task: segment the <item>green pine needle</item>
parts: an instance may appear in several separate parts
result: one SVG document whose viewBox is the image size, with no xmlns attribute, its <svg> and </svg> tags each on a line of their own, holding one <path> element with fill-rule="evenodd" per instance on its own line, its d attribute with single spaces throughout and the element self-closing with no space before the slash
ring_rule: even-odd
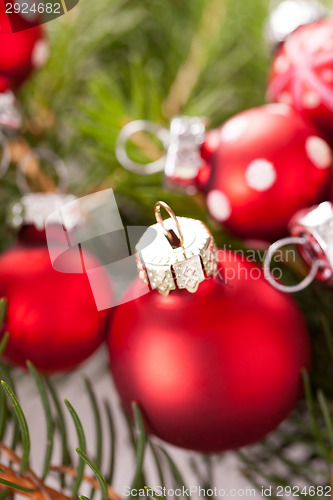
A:
<svg viewBox="0 0 333 500">
<path fill-rule="evenodd" d="M 131 485 L 131 490 L 139 487 L 140 482 L 142 478 L 143 464 L 147 439 L 143 420 L 142 415 L 139 409 L 137 404 L 134 402 L 132 406 L 137 432 L 136 453 L 136 468 L 134 476 Z"/>
<path fill-rule="evenodd" d="M 0 360 L 1 372 L 1 377 L 11 388 L 15 395 L 16 389 L 15 385 L 14 380 L 11 374 L 11 368 L 6 364 Z M 13 409 L 11 412 L 14 425 L 14 429 L 12 439 L 10 446 L 13 451 L 15 451 L 17 446 L 20 441 L 20 426 L 16 414 Z"/>
<path fill-rule="evenodd" d="M 313 433 L 316 438 L 317 445 L 322 454 L 326 459 L 330 461 L 330 454 L 327 449 L 323 435 L 317 421 L 317 417 L 314 403 L 311 388 L 309 377 L 307 372 L 303 369 L 302 374 L 305 389 L 305 393 L 308 405 L 312 420 Z"/>
<path fill-rule="evenodd" d="M 107 484 L 105 479 L 99 470 L 96 466 L 89 458 L 80 448 L 76 448 L 76 451 L 80 457 L 90 468 L 94 474 L 98 481 L 100 488 L 101 496 L 101 500 L 108 500 L 108 491 Z"/>
<path fill-rule="evenodd" d="M 115 460 L 116 444 L 116 436 L 115 427 L 113 419 L 112 412 L 110 406 L 107 401 L 104 401 L 104 406 L 107 418 L 110 436 L 110 458 L 109 473 L 107 477 L 107 481 L 111 486 L 112 484 L 114 473 Z"/>
<path fill-rule="evenodd" d="M 144 486 L 144 488 L 150 496 L 154 497 L 157 500 L 164 499 L 165 497 L 161 495 L 161 496 L 156 493 L 153 489 L 147 486 Z"/>
<path fill-rule="evenodd" d="M 0 328 L 1 328 L 5 319 L 7 311 L 7 299 L 3 298 L 1 298 L 0 301 Z"/>
<path fill-rule="evenodd" d="M 84 431 L 80 420 L 76 412 L 73 407 L 67 399 L 64 399 L 65 403 L 68 410 L 73 420 L 77 434 L 78 441 L 80 449 L 85 452 L 86 448 L 86 441 Z M 72 496 L 76 497 L 81 484 L 83 479 L 84 472 L 85 462 L 81 456 L 77 467 L 77 474 L 73 485 L 72 492 Z"/>
<path fill-rule="evenodd" d="M 333 450 L 333 426 L 331 414 L 329 407 L 323 392 L 322 390 L 319 390 L 317 394 L 319 405 L 323 416 L 327 431 L 330 442 L 331 450 Z"/>
<path fill-rule="evenodd" d="M 95 430 L 96 436 L 95 435 L 96 445 L 96 453 L 94 461 L 97 468 L 101 468 L 102 452 L 103 451 L 102 446 L 103 437 L 102 430 L 102 424 L 99 410 L 97 401 L 95 396 L 93 390 L 92 386 L 89 380 L 85 376 L 84 380 L 90 401 L 93 412 L 95 426 Z M 94 490 L 93 488 L 90 495 L 92 499 L 94 495 Z"/>
<path fill-rule="evenodd" d="M 27 468 L 29 463 L 30 447 L 30 437 L 27 422 L 22 409 L 12 389 L 8 386 L 6 382 L 2 380 L 1 383 L 3 388 L 10 400 L 13 406 L 17 418 L 21 433 L 22 441 L 22 446 L 23 450 L 21 462 L 20 467 L 20 473 L 24 474 Z"/>
<path fill-rule="evenodd" d="M 174 461 L 168 453 L 160 446 L 158 446 L 158 450 L 159 448 L 165 456 L 167 460 L 172 474 L 177 484 L 186 491 L 188 489 L 182 476 L 182 475 Z M 186 492 L 186 496 L 190 496 L 187 494 Z"/>
<path fill-rule="evenodd" d="M 2 440 L 5 432 L 8 414 L 7 411 L 7 407 L 5 395 L 3 390 L 1 390 L 0 393 L 0 441 Z"/>
<path fill-rule="evenodd" d="M 61 438 L 62 460 L 62 464 L 68 466 L 72 465 L 72 460 L 68 448 L 68 439 L 66 423 L 64 417 L 60 401 L 55 388 L 50 378 L 46 376 L 45 382 L 53 401 L 57 414 L 57 418 L 56 422 L 57 424 L 57 428 L 60 434 Z M 64 474 L 60 474 L 60 482 L 63 489 L 65 486 L 65 478 Z"/>
<path fill-rule="evenodd" d="M 33 489 L 27 488 L 15 483 L 8 481 L 4 479 L 0 478 L 0 484 L 6 486 L 15 490 L 27 493 L 33 493 L 34 491 Z"/>
<path fill-rule="evenodd" d="M 164 474 L 163 473 L 162 466 L 159 459 L 158 452 L 153 443 L 149 440 L 149 445 L 152 451 L 152 452 L 156 466 L 159 478 L 159 483 L 162 488 L 165 486 Z"/>
<path fill-rule="evenodd" d="M 54 437 L 54 425 L 51 408 L 46 390 L 44 381 L 42 377 L 37 371 L 33 364 L 29 361 L 27 361 L 27 366 L 31 375 L 34 379 L 36 385 L 41 398 L 45 416 L 47 429 L 46 444 L 43 469 L 41 479 L 45 480 L 50 468 L 51 461 L 53 449 Z"/>
<path fill-rule="evenodd" d="M 5 332 L 1 340 L 0 345 L 0 355 L 3 354 L 4 351 L 8 343 L 9 339 L 9 332 Z M 2 323 L 0 317 L 0 328 Z"/>
</svg>

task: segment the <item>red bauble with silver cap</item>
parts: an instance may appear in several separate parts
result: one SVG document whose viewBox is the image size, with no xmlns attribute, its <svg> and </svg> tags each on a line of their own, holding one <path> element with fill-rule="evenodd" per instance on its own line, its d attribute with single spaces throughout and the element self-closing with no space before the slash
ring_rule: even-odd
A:
<svg viewBox="0 0 333 500">
<path fill-rule="evenodd" d="M 333 25 L 333 19 L 325 19 L 298 28 L 281 46 L 272 63 L 268 82 L 267 95 L 268 100 L 286 103 L 293 106 L 301 115 L 315 126 L 332 146 L 333 142 Z"/>
<path fill-rule="evenodd" d="M 91 355 L 101 344 L 105 337 L 109 313 L 108 309 L 98 311 L 86 269 L 96 269 L 94 280 L 94 288 L 111 304 L 112 294 L 108 275 L 104 273 L 101 263 L 89 252 L 71 244 L 72 231 L 83 222 L 82 215 L 77 208 L 76 199 L 73 195 L 57 193 L 29 193 L 11 207 L 11 226 L 20 227 L 17 244 L 0 256 L 0 297 L 5 297 L 8 301 L 7 313 L 1 335 L 7 330 L 11 333 L 3 356 L 12 364 L 23 367 L 28 359 L 42 372 L 53 373 L 72 369 Z M 51 255 L 58 255 L 61 265 L 51 259 Z M 62 223 L 57 221 L 60 214 L 66 214 L 66 218 L 62 215 Z M 20 187 L 27 187 L 21 178 Z M 44 226 L 48 220 L 47 232 Z M 56 169 L 61 172 L 60 166 Z"/>
<path fill-rule="evenodd" d="M 292 108 L 284 104 L 271 104 L 245 111 L 228 120 L 220 129 L 208 133 L 202 149 L 208 165 L 198 177 L 200 188 L 205 192 L 208 209 L 211 215 L 238 236 L 265 239 L 272 239 L 284 234 L 290 219 L 297 210 L 321 201 L 326 198 L 331 176 L 332 155 L 329 147 L 314 128 L 303 120 Z"/>
<path fill-rule="evenodd" d="M 292 299 L 269 286 L 261 276 L 261 270 L 242 260 L 231 252 L 216 251 L 213 239 L 207 228 L 199 221 L 180 217 L 176 219 L 170 208 L 166 206 L 172 218 L 151 227 L 155 232 L 155 237 L 148 231 L 137 246 L 139 270 L 143 281 L 137 280 L 127 292 L 124 303 L 115 310 L 109 334 L 110 365 L 115 383 L 125 407 L 130 411 L 132 401 L 137 402 L 144 416 L 148 430 L 164 440 L 181 447 L 207 453 L 231 449 L 247 445 L 262 438 L 282 421 L 294 407 L 301 393 L 301 369 L 309 367 L 310 348 L 306 329 L 301 315 Z"/>
<path fill-rule="evenodd" d="M 48 43 L 45 38 L 44 30 L 37 24 L 38 20 L 32 12 L 25 14 L 21 13 L 17 14 L 10 14 L 12 23 L 15 22 L 15 27 L 20 30 L 14 33 L 6 10 L 7 6 L 11 4 L 11 11 L 14 12 L 13 4 L 10 0 L 9 2 L 0 2 L 0 92 L 16 88 L 27 79 L 33 70 L 37 69 L 43 65 L 47 59 L 48 55 Z M 25 4 L 30 8 L 30 4 Z"/>
</svg>

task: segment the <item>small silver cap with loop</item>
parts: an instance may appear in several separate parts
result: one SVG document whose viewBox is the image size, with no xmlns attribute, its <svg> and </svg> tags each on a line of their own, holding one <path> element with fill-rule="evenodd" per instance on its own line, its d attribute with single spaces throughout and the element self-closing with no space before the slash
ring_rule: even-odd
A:
<svg viewBox="0 0 333 500">
<path fill-rule="evenodd" d="M 266 279 L 276 288 L 285 292 L 294 292 L 299 291 L 307 287 L 315 278 L 326 283 L 333 283 L 333 207 L 331 202 L 324 202 L 309 209 L 305 209 L 300 211 L 294 215 L 289 224 L 289 228 L 291 237 L 280 240 L 269 247 L 264 263 L 264 271 Z M 301 256 L 310 268 L 308 275 L 298 285 L 292 286 L 286 286 L 277 282 L 272 275 L 270 269 L 270 263 L 275 252 L 279 249 L 288 244 L 295 244 L 298 246 Z"/>
<path fill-rule="evenodd" d="M 161 294 L 167 296 L 171 290 L 184 289 L 192 293 L 196 292 L 200 283 L 208 277 L 216 275 L 218 270 L 218 252 L 213 237 L 208 229 L 201 221 L 183 217 L 176 217 L 174 213 L 166 203 L 160 201 L 155 204 L 155 215 L 157 223 L 149 227 L 136 246 L 137 258 L 137 265 L 140 277 L 152 290 L 156 289 Z M 171 215 L 169 219 L 163 220 L 161 216 L 161 206 Z"/>
<path fill-rule="evenodd" d="M 13 204 L 10 208 L 8 220 L 9 224 L 14 228 L 18 228 L 24 225 L 33 225 L 39 230 L 45 230 L 45 221 L 53 212 L 76 199 L 75 195 L 66 194 L 67 182 L 67 168 L 64 162 L 52 151 L 45 148 L 37 148 L 28 152 L 17 165 L 17 184 L 23 195 L 20 201 Z M 59 184 L 56 192 L 31 192 L 28 184 L 24 175 L 26 167 L 33 158 L 40 158 L 49 162 L 53 167 L 57 173 Z M 77 206 L 73 203 L 67 206 L 73 207 L 72 212 L 68 214 L 67 229 L 70 230 L 82 222 L 82 214 L 78 212 Z"/>
<path fill-rule="evenodd" d="M 287 39 L 287 37 L 299 27 L 320 20 L 325 16 L 326 12 L 323 6 L 316 0 L 283 0 L 278 2 L 274 0 L 271 3 L 272 9 L 265 27 L 265 35 L 268 43 L 273 51 L 277 50 L 280 44 Z"/>
<path fill-rule="evenodd" d="M 185 188 L 192 194 L 195 192 L 193 182 L 197 175 L 200 167 L 203 163 L 200 153 L 200 148 L 204 141 L 206 132 L 207 119 L 199 117 L 193 117 L 181 116 L 172 119 L 169 130 L 156 124 L 156 123 L 144 120 L 139 120 L 128 123 L 121 131 L 116 142 L 116 155 L 119 162 L 124 168 L 135 173 L 148 174 L 164 171 L 168 183 Z M 128 155 L 126 148 L 127 143 L 132 136 L 139 132 L 148 132 L 156 136 L 162 143 L 165 150 L 165 154 L 157 160 L 146 164 L 133 161 Z"/>
<path fill-rule="evenodd" d="M 9 146 L 7 137 L 20 128 L 22 124 L 22 118 L 18 103 L 13 93 L 9 91 L 0 93 L 0 146 L 2 150 L 2 154 L 0 160 L 0 178 L 4 175 L 8 168 L 11 160 Z"/>
</svg>

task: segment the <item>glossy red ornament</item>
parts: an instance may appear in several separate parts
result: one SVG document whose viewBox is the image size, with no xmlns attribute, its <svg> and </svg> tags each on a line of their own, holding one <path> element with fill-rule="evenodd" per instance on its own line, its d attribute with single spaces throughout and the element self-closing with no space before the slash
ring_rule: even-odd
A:
<svg viewBox="0 0 333 500">
<path fill-rule="evenodd" d="M 325 19 L 300 27 L 281 45 L 274 59 L 270 70 L 267 93 L 267 100 L 286 103 L 293 106 L 302 116 L 318 128 L 329 143 L 333 146 L 333 23 L 333 19 Z"/>
<path fill-rule="evenodd" d="M 65 274 L 55 271 L 52 267 L 46 242 L 45 232 L 37 230 L 34 226 L 24 226 L 21 230 L 18 243 L 0 257 L 0 296 L 8 298 L 8 310 L 3 331 L 8 330 L 10 334 L 9 341 L 4 354 L 7 360 L 15 365 L 24 367 L 27 359 L 31 360 L 38 370 L 49 373 L 72 369 L 91 355 L 104 339 L 109 310 L 97 311 L 87 274 Z M 69 269 L 78 270 L 77 253 L 71 248 L 66 255 L 66 263 Z M 101 273 L 99 285 L 107 295 L 111 293 L 107 277 Z M 98 265 L 96 259 L 91 255 L 85 254 L 85 265 Z"/>
<path fill-rule="evenodd" d="M 295 212 L 302 208 L 310 206 L 327 198 L 331 174 L 330 168 L 332 161 L 330 148 L 313 127 L 302 119 L 292 108 L 283 104 L 271 104 L 243 112 L 230 119 L 219 129 L 208 133 L 202 148 L 202 155 L 207 164 L 199 171 L 198 180 L 199 189 L 205 192 L 208 210 L 212 216 L 240 237 L 268 239 L 275 239 L 286 233 L 288 222 Z"/>
<path fill-rule="evenodd" d="M 35 25 L 37 19 L 32 19 L 27 16 L 15 14 L 15 22 L 23 31 L 13 32 L 5 6 L 7 2 L 0 2 L 0 93 L 10 89 L 14 89 L 26 80 L 33 70 L 38 68 L 44 64 L 48 56 L 48 44 L 45 38 L 44 32 L 41 26 Z"/>
<path fill-rule="evenodd" d="M 301 393 L 301 369 L 309 367 L 310 348 L 306 329 L 301 315 L 291 297 L 282 294 L 271 287 L 260 277 L 260 269 L 240 260 L 235 254 L 220 251 L 220 259 L 225 270 L 226 284 L 217 278 L 207 279 L 201 283 L 197 292 L 192 294 L 184 290 L 172 291 L 167 297 L 159 294 L 156 290 L 117 307 L 110 329 L 109 344 L 111 370 L 115 383 L 125 407 L 130 411 L 132 401 L 136 401 L 142 411 L 149 431 L 164 440 L 180 447 L 207 453 L 237 448 L 257 441 L 275 428 L 293 409 Z M 138 295 L 138 288 L 143 286 L 138 279 L 127 293 L 126 300 Z"/>
</svg>

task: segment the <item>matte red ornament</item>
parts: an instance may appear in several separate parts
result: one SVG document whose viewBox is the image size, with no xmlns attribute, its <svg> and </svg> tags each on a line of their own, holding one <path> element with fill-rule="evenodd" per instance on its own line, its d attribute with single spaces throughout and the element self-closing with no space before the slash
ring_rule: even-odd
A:
<svg viewBox="0 0 333 500">
<path fill-rule="evenodd" d="M 13 33 L 6 10 L 6 2 L 0 2 L 0 92 L 16 88 L 28 78 L 32 71 L 38 68 L 44 64 L 48 56 L 48 44 L 45 38 L 44 32 L 41 26 L 35 25 L 36 19 L 33 20 L 27 16 L 17 14 L 13 14 L 16 23 L 23 30 Z"/>
<path fill-rule="evenodd" d="M 289 36 L 279 49 L 272 63 L 269 76 L 267 95 L 267 100 L 286 103 L 293 106 L 300 114 L 318 128 L 329 143 L 333 146 L 333 23 L 333 19 L 324 19 L 299 28 Z"/>
<path fill-rule="evenodd" d="M 172 290 L 167 297 L 154 290 L 144 295 L 144 284 L 137 280 L 125 296 L 128 302 L 116 307 L 109 333 L 110 366 L 115 383 L 125 407 L 130 411 L 132 401 L 137 402 L 144 416 L 148 430 L 165 441 L 181 447 L 207 453 L 237 448 L 257 441 L 275 428 L 293 409 L 301 393 L 301 369 L 309 367 L 310 350 L 307 332 L 301 315 L 291 297 L 281 294 L 267 284 L 261 276 L 261 269 L 240 260 L 234 253 L 219 251 L 219 258 L 226 283 L 218 277 L 204 280 L 194 294 L 182 289 Z M 196 275 L 190 265 L 184 269 L 190 278 Z"/>
<path fill-rule="evenodd" d="M 271 104 L 243 112 L 230 119 L 219 129 L 208 133 L 202 148 L 202 155 L 208 164 L 200 170 L 198 177 L 199 189 L 205 192 L 208 210 L 212 216 L 240 237 L 274 239 L 286 234 L 289 219 L 300 209 L 318 203 L 326 198 L 331 176 L 330 168 L 332 161 L 330 148 L 313 127 L 302 119 L 292 108 L 283 104 Z"/>
<path fill-rule="evenodd" d="M 0 257 L 0 297 L 8 298 L 8 310 L 3 331 L 7 330 L 11 333 L 4 355 L 10 363 L 24 367 L 27 359 L 33 362 L 37 369 L 43 372 L 52 373 L 71 369 L 89 357 L 104 340 L 109 311 L 97 311 L 87 274 L 65 274 L 55 271 L 51 264 L 44 231 L 40 231 L 32 226 L 23 226 L 18 243 Z M 69 269 L 78 269 L 77 253 L 71 249 L 66 253 L 66 263 Z M 107 277 L 101 273 L 99 285 L 107 295 L 111 293 Z M 98 264 L 92 255 L 85 254 L 84 260 L 86 265 Z"/>
</svg>

